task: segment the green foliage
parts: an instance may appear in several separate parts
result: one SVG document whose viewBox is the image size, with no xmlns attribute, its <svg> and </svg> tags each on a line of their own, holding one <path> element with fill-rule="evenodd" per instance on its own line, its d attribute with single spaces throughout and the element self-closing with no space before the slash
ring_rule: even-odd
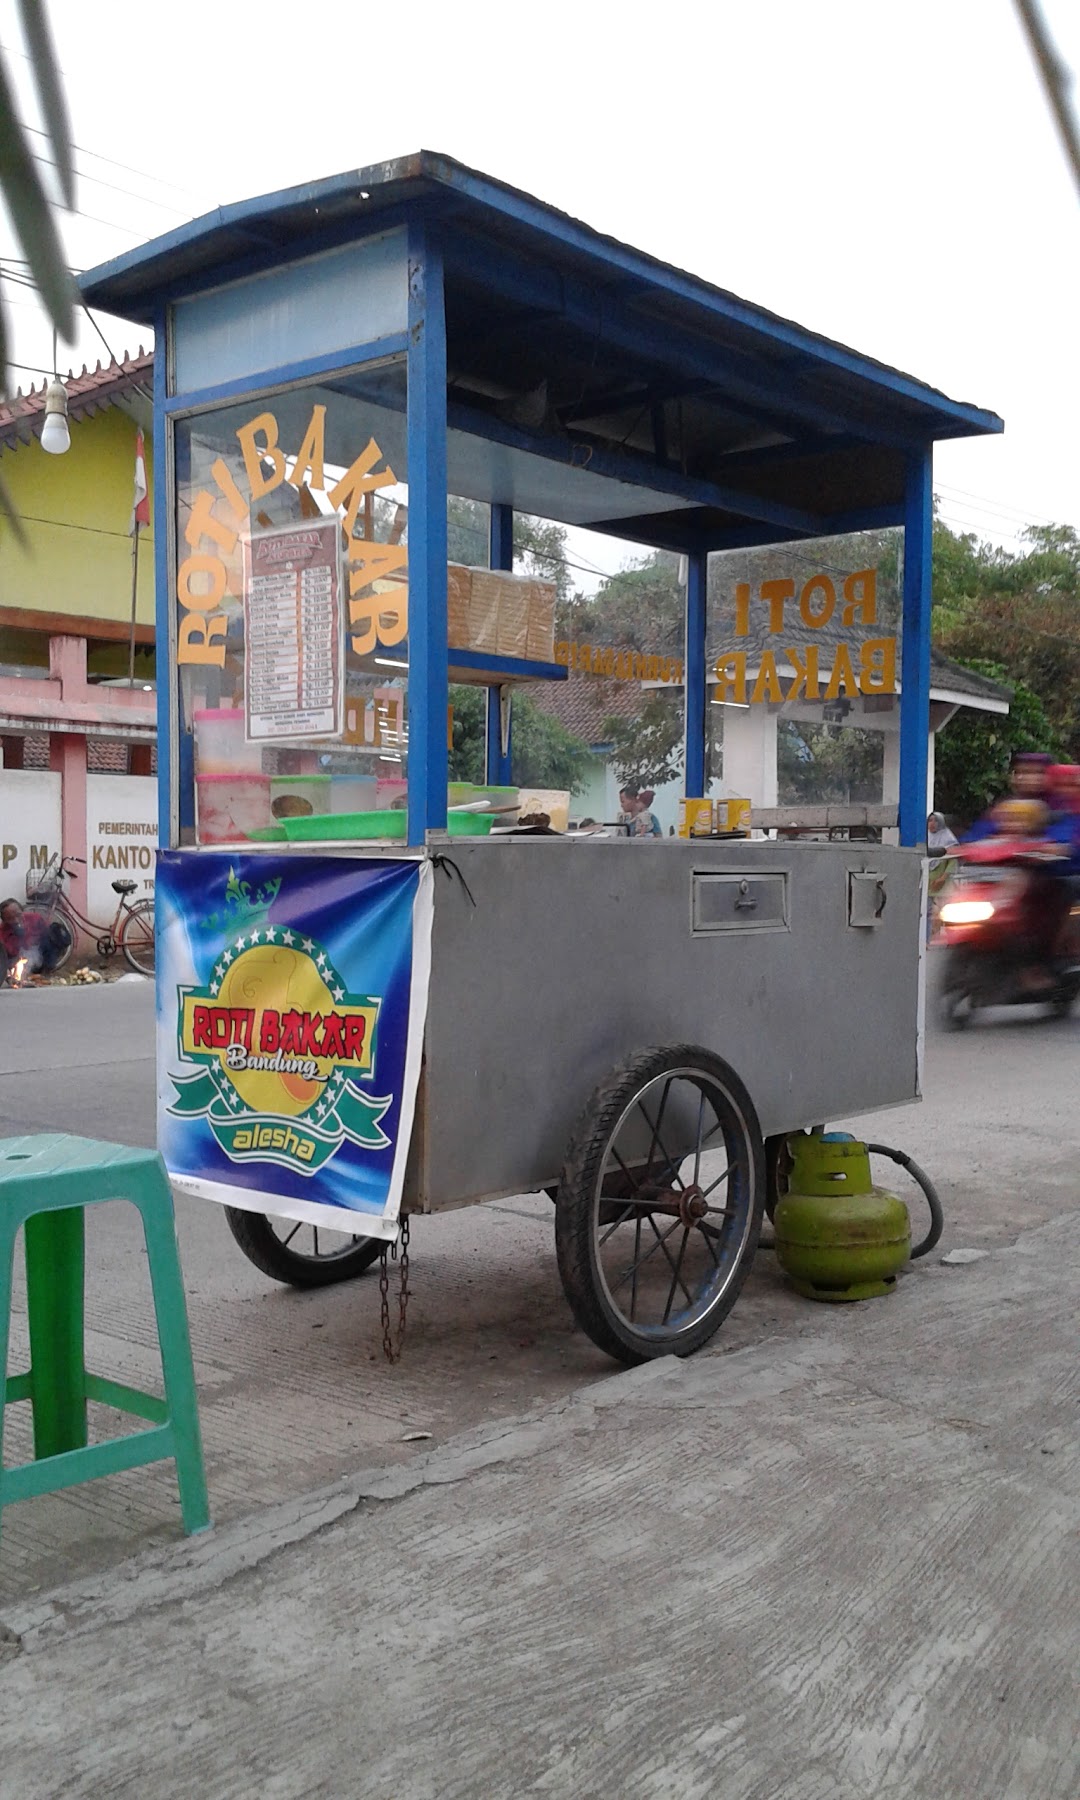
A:
<svg viewBox="0 0 1080 1800">
<path fill-rule="evenodd" d="M 635 717 L 613 716 L 604 722 L 604 739 L 612 745 L 612 758 L 620 784 L 656 787 L 673 780 L 682 772 L 684 752 L 682 690 L 655 689 L 649 692 L 640 711 Z"/>
<path fill-rule="evenodd" d="M 777 744 L 778 800 L 780 805 L 879 803 L 882 790 L 884 740 L 881 733 L 854 727 L 778 719 Z"/>
<path fill-rule="evenodd" d="M 588 746 L 564 727 L 561 722 L 545 712 L 528 692 L 517 692 L 512 702 L 512 771 L 514 784 L 523 787 L 552 788 L 576 793 L 585 785 L 586 775 L 585 759 L 589 756 Z"/>
<path fill-rule="evenodd" d="M 555 583 L 557 605 L 565 605 L 570 599 L 572 586 L 571 573 L 567 561 L 566 530 L 562 525 L 521 514 L 514 514 L 514 565 L 519 571 Z"/>
<path fill-rule="evenodd" d="M 936 643 L 947 654 L 969 667 L 999 666 L 1003 681 L 1019 684 L 1040 699 L 1049 726 L 1061 751 L 1072 760 L 1080 759 L 1080 538 L 1071 526 L 1029 527 L 1023 534 L 1026 548 L 1018 556 L 981 542 L 970 534 L 957 535 L 937 520 L 934 532 L 934 626 Z M 944 743 L 966 721 L 956 721 L 941 736 Z"/>
<path fill-rule="evenodd" d="M 574 793 L 583 787 L 588 746 L 564 728 L 560 722 L 544 712 L 530 693 L 517 691 L 512 702 L 512 765 L 514 782 L 519 786 L 564 789 Z M 451 780 L 481 784 L 485 781 L 486 715 L 486 690 L 478 686 L 455 685 L 449 690 L 453 716 L 449 771 Z"/>
<path fill-rule="evenodd" d="M 604 579 L 594 597 L 575 595 L 563 621 L 566 635 L 580 642 L 624 648 L 666 656 L 683 654 L 685 595 L 678 579 L 678 558 L 657 550 L 643 560 Z"/>
<path fill-rule="evenodd" d="M 486 714 L 486 689 L 471 685 L 452 685 L 449 690 L 449 699 L 452 712 L 452 742 L 449 754 L 449 777 L 452 781 L 482 784 L 485 779 Z"/>
<path fill-rule="evenodd" d="M 1022 682 L 1015 684 L 1009 715 L 962 712 L 936 737 L 935 802 L 937 808 L 964 825 L 970 824 L 1007 790 L 1010 760 L 1017 751 L 1039 751 L 1061 756 L 1062 743 L 1039 696 Z M 978 672 L 1000 681 L 1010 679 L 1004 666 L 996 661 L 978 660 L 968 664 Z"/>
<path fill-rule="evenodd" d="M 658 551 L 606 578 L 592 598 L 576 595 L 559 620 L 559 633 L 579 642 L 681 658 L 683 651 L 685 595 L 678 578 L 678 557 Z M 674 779 L 683 769 L 683 690 L 648 690 L 636 716 L 617 715 L 604 720 L 603 737 L 613 748 L 613 760 L 620 782 L 655 787 Z"/>
</svg>

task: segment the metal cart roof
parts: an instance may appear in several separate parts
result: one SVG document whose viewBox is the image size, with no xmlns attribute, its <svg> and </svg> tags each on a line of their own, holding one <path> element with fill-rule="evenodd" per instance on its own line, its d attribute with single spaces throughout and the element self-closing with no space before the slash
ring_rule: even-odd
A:
<svg viewBox="0 0 1080 1800">
<path fill-rule="evenodd" d="M 938 439 L 999 432 L 1003 422 L 991 412 L 954 401 L 931 387 L 600 233 L 518 190 L 436 153 L 424 152 L 223 207 L 85 274 L 80 285 L 87 303 L 150 324 L 167 302 L 329 247 L 420 220 L 438 229 L 444 258 L 449 427 L 482 439 L 508 458 L 562 462 L 571 478 L 546 484 L 529 509 L 639 542 L 682 550 L 705 550 L 844 531 L 901 518 L 908 459 Z M 603 515 L 604 478 L 641 491 L 642 511 Z M 586 471 L 601 482 L 574 480 Z"/>
</svg>

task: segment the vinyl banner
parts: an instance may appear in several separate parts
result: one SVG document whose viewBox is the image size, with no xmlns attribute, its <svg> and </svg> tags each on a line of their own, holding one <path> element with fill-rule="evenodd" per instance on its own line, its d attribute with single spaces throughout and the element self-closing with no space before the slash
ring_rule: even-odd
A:
<svg viewBox="0 0 1080 1800">
<path fill-rule="evenodd" d="M 426 861 L 182 851 L 161 852 L 157 871 L 158 1144 L 177 1188 L 239 1207 L 366 1235 L 395 1238 L 419 1076 L 430 970 L 433 871 Z"/>
</svg>

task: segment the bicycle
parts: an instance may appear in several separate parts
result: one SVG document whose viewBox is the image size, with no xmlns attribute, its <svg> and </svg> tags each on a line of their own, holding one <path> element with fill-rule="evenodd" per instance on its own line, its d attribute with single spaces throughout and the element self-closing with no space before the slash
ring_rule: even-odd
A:
<svg viewBox="0 0 1080 1800">
<path fill-rule="evenodd" d="M 26 876 L 27 901 L 43 912 L 47 926 L 58 922 L 67 929 L 68 943 L 53 957 L 52 968 L 57 971 L 67 963 L 80 931 L 94 938 L 98 954 L 108 960 L 119 950 L 134 972 L 152 976 L 155 970 L 154 904 L 151 898 L 132 903 L 129 898 L 139 885 L 134 880 L 114 880 L 111 885 L 118 896 L 117 910 L 109 926 L 105 928 L 82 915 L 64 889 L 64 882 L 72 877 L 68 864 L 85 864 L 85 858 L 54 856 L 42 870 L 34 870 Z"/>
</svg>

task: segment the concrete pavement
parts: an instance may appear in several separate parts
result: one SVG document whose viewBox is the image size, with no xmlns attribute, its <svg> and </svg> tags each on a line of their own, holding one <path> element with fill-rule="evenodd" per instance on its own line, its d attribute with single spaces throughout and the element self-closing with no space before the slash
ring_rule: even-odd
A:
<svg viewBox="0 0 1080 1800">
<path fill-rule="evenodd" d="M 525 1197 L 416 1223 L 409 1327 L 404 1361 L 390 1369 L 381 1358 L 377 1281 L 372 1276 L 345 1288 L 298 1294 L 266 1280 L 240 1256 L 217 1208 L 181 1198 L 178 1210 L 214 1515 L 220 1527 L 329 1483 L 362 1466 L 412 1466 L 429 1446 L 411 1434 L 430 1431 L 437 1446 L 470 1429 L 563 1399 L 615 1369 L 575 1330 L 558 1283 L 548 1199 Z M 1080 1023 L 1048 1024 L 1033 1013 L 1014 1013 L 955 1037 L 929 1037 L 925 1105 L 878 1115 L 865 1128 L 913 1153 L 938 1179 L 948 1218 L 943 1250 L 951 1244 L 996 1245 L 1077 1205 L 1080 1117 L 1073 1100 L 1080 1071 Z M 0 994 L 0 1132 L 63 1128 L 148 1145 L 155 1139 L 150 986 L 135 980 L 106 987 Z M 168 1544 L 179 1529 L 175 1485 L 167 1464 L 10 1508 L 5 1518 L 0 1570 L 0 1609 L 87 1572 L 103 1571 L 146 1546 Z M 142 1249 L 134 1216 L 121 1206 L 93 1210 L 88 1237 L 87 1311 L 93 1367 L 118 1379 L 153 1385 L 158 1377 L 155 1333 Z M 824 1314 L 783 1285 L 771 1256 L 763 1253 L 714 1346 L 725 1355 L 779 1334 L 789 1341 L 821 1334 Z M 8 1456 L 14 1458 L 28 1443 L 27 1408 L 10 1414 Z M 117 1429 L 122 1421 L 95 1408 L 97 1430 Z M 19 1319 L 13 1355 L 23 1351 Z"/>
<path fill-rule="evenodd" d="M 813 1308 L 812 1330 L 612 1377 L 538 1410 L 425 1451 L 409 1466 L 347 1478 L 325 1492 L 43 1600 L 0 1608 L 0 1793 L 25 1799 L 308 1800 L 360 1795 L 377 1800 L 609 1800 L 886 1800 L 1074 1800 L 1080 1786 L 1075 1645 L 1080 1584 L 1075 1304 L 1080 1262 L 1074 1218 L 1064 1217 L 961 1269 L 923 1263 L 891 1299 L 855 1308 Z"/>
</svg>

